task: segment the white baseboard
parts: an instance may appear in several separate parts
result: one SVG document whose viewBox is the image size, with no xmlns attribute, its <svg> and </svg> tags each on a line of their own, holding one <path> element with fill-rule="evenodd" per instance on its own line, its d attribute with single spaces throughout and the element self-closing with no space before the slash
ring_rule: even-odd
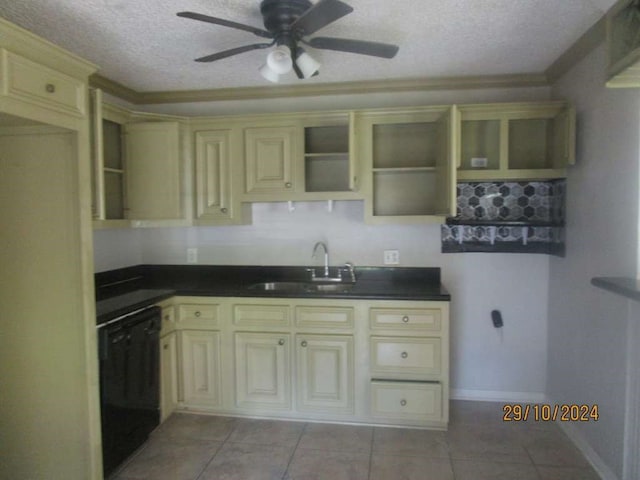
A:
<svg viewBox="0 0 640 480">
<path fill-rule="evenodd" d="M 598 474 L 602 480 L 620 480 L 618 476 L 612 471 L 579 432 L 571 422 L 556 422 L 559 426 L 584 456 Z"/>
<path fill-rule="evenodd" d="M 508 403 L 541 403 L 545 402 L 546 397 L 544 393 L 530 392 L 520 392 L 498 391 L 477 390 L 457 389 L 450 389 L 450 399 L 455 400 L 488 401 Z"/>
</svg>

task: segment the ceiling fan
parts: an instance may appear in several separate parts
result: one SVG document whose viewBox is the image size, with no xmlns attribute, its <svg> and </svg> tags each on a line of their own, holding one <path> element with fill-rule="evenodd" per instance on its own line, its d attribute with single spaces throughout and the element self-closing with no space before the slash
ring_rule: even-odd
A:
<svg viewBox="0 0 640 480">
<path fill-rule="evenodd" d="M 259 43 L 242 46 L 198 58 L 196 62 L 211 62 L 253 50 L 276 47 L 267 57 L 266 64 L 260 68 L 260 72 L 268 81 L 279 82 L 279 76 L 294 70 L 299 79 L 308 78 L 318 74 L 319 63 L 308 54 L 300 44 L 317 49 L 338 51 L 384 58 L 393 58 L 400 48 L 395 45 L 368 41 L 329 37 L 309 37 L 322 28 L 352 12 L 353 8 L 339 0 L 320 0 L 314 4 L 309 0 L 262 0 L 260 6 L 265 29 L 258 28 L 224 19 L 187 11 L 177 13 L 178 16 L 246 31 L 263 38 L 270 39 L 270 43 Z"/>
</svg>

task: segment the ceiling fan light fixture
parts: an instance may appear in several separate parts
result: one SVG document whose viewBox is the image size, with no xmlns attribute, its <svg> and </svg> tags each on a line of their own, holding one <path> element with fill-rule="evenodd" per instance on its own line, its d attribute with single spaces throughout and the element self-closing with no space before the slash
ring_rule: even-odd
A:
<svg viewBox="0 0 640 480">
<path fill-rule="evenodd" d="M 263 66 L 259 68 L 259 71 L 263 78 L 264 78 L 269 81 L 274 83 L 278 83 L 280 75 L 276 72 L 271 69 L 268 64 L 264 64 Z"/>
<path fill-rule="evenodd" d="M 281 75 L 291 71 L 293 62 L 292 60 L 290 48 L 285 45 L 280 45 L 267 55 L 267 65 L 274 73 Z"/>
<path fill-rule="evenodd" d="M 296 64 L 302 73 L 305 79 L 312 77 L 316 73 L 318 72 L 321 64 L 309 54 L 301 48 L 298 48 L 299 54 L 296 59 Z"/>
</svg>

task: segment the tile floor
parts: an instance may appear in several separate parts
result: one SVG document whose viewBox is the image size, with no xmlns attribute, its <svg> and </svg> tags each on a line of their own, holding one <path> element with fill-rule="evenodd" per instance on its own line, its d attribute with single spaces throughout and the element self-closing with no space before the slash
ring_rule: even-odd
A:
<svg viewBox="0 0 640 480">
<path fill-rule="evenodd" d="M 547 423 L 503 423 L 500 403 L 452 401 L 449 430 L 445 432 L 422 430 L 247 419 L 184 414 L 174 414 L 153 433 L 149 441 L 112 478 L 116 480 L 272 480 L 494 480 L 599 480 L 598 476 L 556 425 Z"/>
</svg>

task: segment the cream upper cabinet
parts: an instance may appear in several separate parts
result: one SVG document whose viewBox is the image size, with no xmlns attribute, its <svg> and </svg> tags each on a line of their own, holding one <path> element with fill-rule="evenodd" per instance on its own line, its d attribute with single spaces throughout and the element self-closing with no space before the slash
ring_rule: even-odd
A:
<svg viewBox="0 0 640 480">
<path fill-rule="evenodd" d="M 619 0 L 608 12 L 606 17 L 608 61 L 607 74 L 609 78 L 606 86 L 617 88 L 636 88 L 640 86 L 640 38 L 638 34 L 640 27 L 640 17 L 637 0 Z"/>
<path fill-rule="evenodd" d="M 458 173 L 458 180 L 527 180 L 561 178 L 566 176 L 566 167 L 575 163 L 575 110 L 563 102 L 538 102 L 534 103 L 471 105 L 460 106 Z"/>
<path fill-rule="evenodd" d="M 302 411 L 352 413 L 354 409 L 354 356 L 353 335 L 328 335 L 306 334 L 296 334 L 296 353 L 298 409 Z"/>
<path fill-rule="evenodd" d="M 245 193 L 251 196 L 269 195 L 280 194 L 284 192 L 295 192 L 297 187 L 295 183 L 296 176 L 295 159 L 298 153 L 297 132 L 297 126 L 280 126 L 278 127 L 266 127 L 244 128 L 245 161 Z"/>
<path fill-rule="evenodd" d="M 183 217 L 181 202 L 180 139 L 180 128 L 178 122 L 144 122 L 125 125 L 126 177 L 128 218 L 132 220 L 162 220 L 179 219 Z"/>
<path fill-rule="evenodd" d="M 251 218 L 250 209 L 247 204 L 241 204 L 239 192 L 241 188 L 237 180 L 240 160 L 239 143 L 240 133 L 238 129 L 222 129 L 214 130 L 196 131 L 194 136 L 195 142 L 195 150 L 196 208 L 195 217 L 197 225 L 214 225 L 241 224 L 249 222 Z"/>
<path fill-rule="evenodd" d="M 367 174 L 366 183 L 365 220 L 369 223 L 406 223 L 441 222 L 443 217 L 453 214 L 455 209 L 455 168 L 454 161 L 456 144 L 453 142 L 457 110 L 453 107 L 429 107 L 409 110 L 390 110 L 363 113 L 359 129 L 358 148 Z"/>
</svg>

